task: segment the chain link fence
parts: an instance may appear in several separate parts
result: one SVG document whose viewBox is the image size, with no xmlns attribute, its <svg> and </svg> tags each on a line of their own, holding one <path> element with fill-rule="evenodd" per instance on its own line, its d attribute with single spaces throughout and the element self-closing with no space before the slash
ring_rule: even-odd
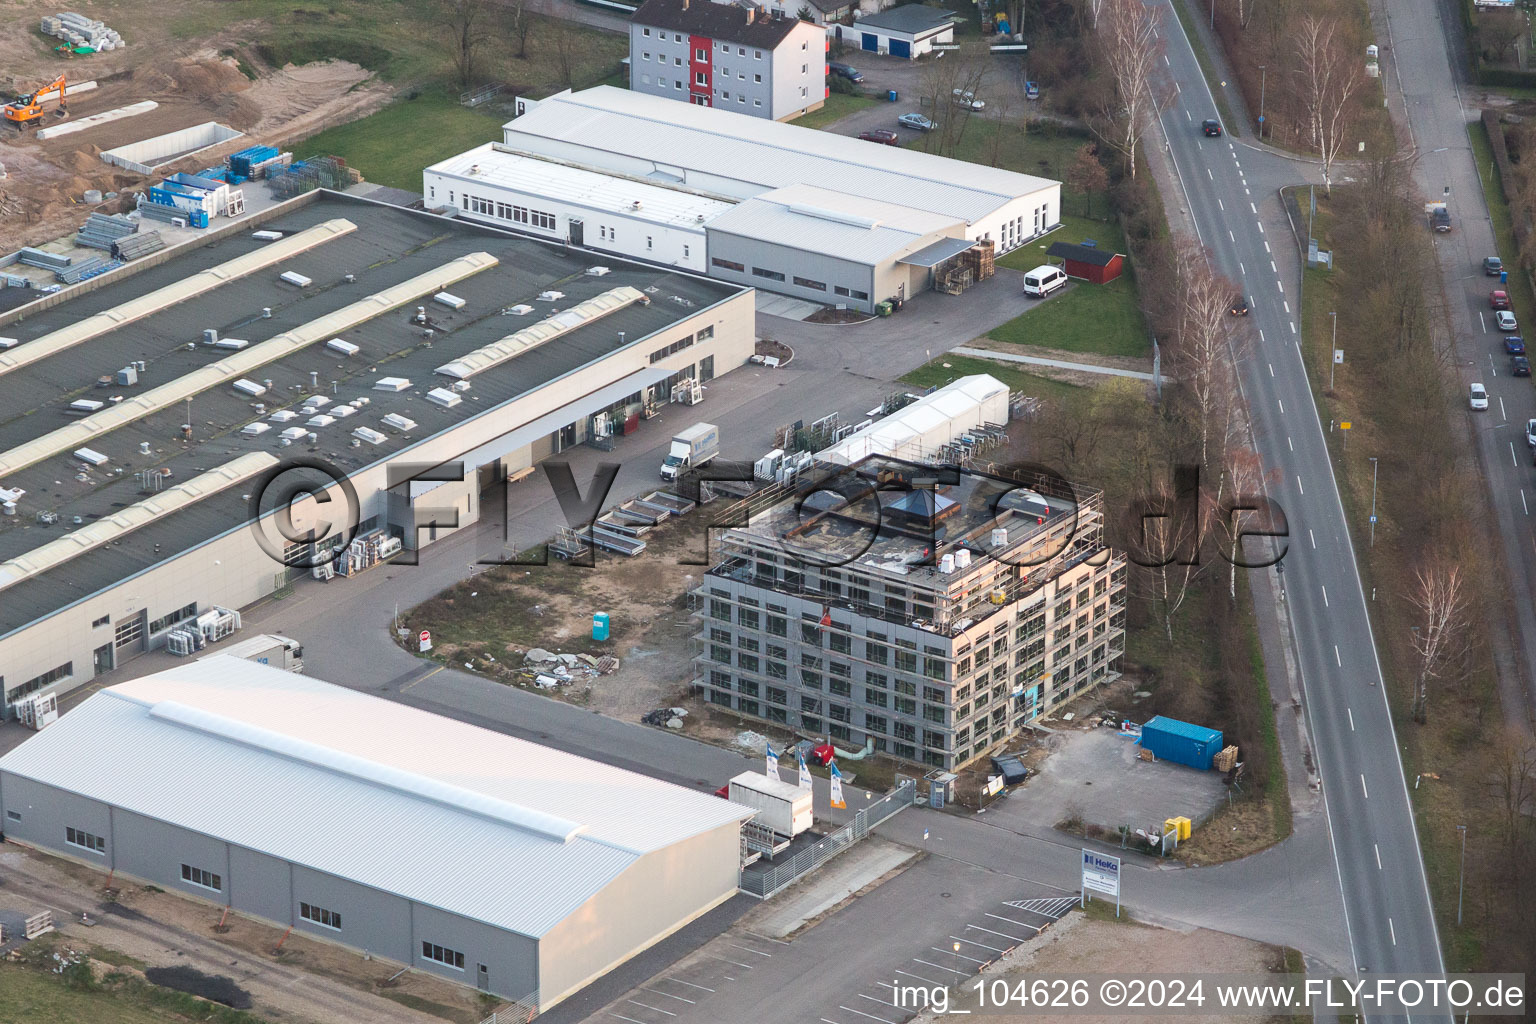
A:
<svg viewBox="0 0 1536 1024">
<path fill-rule="evenodd" d="M 910 779 L 903 779 L 895 790 L 856 813 L 852 820 L 815 844 L 796 854 L 787 861 L 766 871 L 743 876 L 740 891 L 760 899 L 766 899 L 866 837 L 872 829 L 913 804 L 916 783 Z"/>
</svg>

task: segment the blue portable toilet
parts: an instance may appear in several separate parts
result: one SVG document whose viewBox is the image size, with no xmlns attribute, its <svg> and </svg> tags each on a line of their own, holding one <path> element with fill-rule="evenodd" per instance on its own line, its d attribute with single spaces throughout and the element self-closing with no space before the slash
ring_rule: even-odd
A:
<svg viewBox="0 0 1536 1024">
<path fill-rule="evenodd" d="M 593 614 L 592 637 L 596 641 L 608 641 L 610 632 L 610 617 L 608 612 L 597 612 Z"/>
<path fill-rule="evenodd" d="M 1223 747 L 1223 737 L 1220 731 L 1161 716 L 1157 716 L 1142 725 L 1139 744 L 1160 759 L 1177 762 L 1200 770 L 1209 770 L 1214 757 Z"/>
<path fill-rule="evenodd" d="M 897 90 L 891 89 L 893 90 L 888 90 L 888 102 L 897 102 L 899 97 Z"/>
<path fill-rule="evenodd" d="M 1500 283 L 1502 284 L 1507 283 L 1508 274 L 1507 270 L 1500 270 Z"/>
</svg>

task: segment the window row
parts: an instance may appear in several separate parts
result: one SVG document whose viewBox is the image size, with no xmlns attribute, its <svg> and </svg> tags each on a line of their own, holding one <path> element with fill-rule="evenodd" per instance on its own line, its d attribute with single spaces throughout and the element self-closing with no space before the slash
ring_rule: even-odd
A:
<svg viewBox="0 0 1536 1024">
<path fill-rule="evenodd" d="M 222 891 L 222 880 L 220 875 L 204 869 L 182 864 L 181 869 L 182 879 L 197 886 L 215 891 Z"/>
<path fill-rule="evenodd" d="M 429 942 L 423 940 L 422 947 L 422 959 L 432 960 L 457 970 L 464 970 L 464 953 Z"/>
<path fill-rule="evenodd" d="M 105 838 L 71 827 L 66 827 L 66 842 L 70 845 L 85 849 L 98 854 L 105 854 Z"/>
<path fill-rule="evenodd" d="M 303 902 L 300 902 L 300 916 L 305 919 L 331 929 L 340 930 L 342 926 L 342 919 L 339 913 Z"/>
<path fill-rule="evenodd" d="M 559 222 L 556 214 L 470 195 L 466 193 L 463 198 L 464 208 L 471 212 L 529 226 L 540 230 L 555 231 Z"/>
<path fill-rule="evenodd" d="M 676 353 L 694 345 L 696 336 L 690 334 L 663 348 L 654 351 L 650 354 L 649 361 L 652 365 Z"/>
</svg>

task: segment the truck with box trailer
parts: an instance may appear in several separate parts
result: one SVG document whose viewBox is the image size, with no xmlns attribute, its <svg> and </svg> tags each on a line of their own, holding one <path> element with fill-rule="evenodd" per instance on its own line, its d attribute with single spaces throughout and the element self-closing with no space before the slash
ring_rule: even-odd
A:
<svg viewBox="0 0 1536 1024">
<path fill-rule="evenodd" d="M 198 659 L 205 660 L 212 657 L 228 655 L 266 665 L 286 671 L 303 674 L 303 648 L 299 642 L 291 638 L 274 634 L 262 634 L 218 649 Z"/>
<path fill-rule="evenodd" d="M 755 808 L 758 812 L 754 820 L 768 827 L 778 835 L 791 838 L 811 828 L 813 820 L 812 791 L 764 774 L 748 771 L 730 779 L 727 796 L 731 802 Z"/>
<path fill-rule="evenodd" d="M 700 422 L 674 436 L 668 453 L 660 469 L 660 476 L 668 481 L 676 480 L 681 473 L 688 469 L 701 467 L 714 459 L 719 453 L 718 426 Z"/>
</svg>

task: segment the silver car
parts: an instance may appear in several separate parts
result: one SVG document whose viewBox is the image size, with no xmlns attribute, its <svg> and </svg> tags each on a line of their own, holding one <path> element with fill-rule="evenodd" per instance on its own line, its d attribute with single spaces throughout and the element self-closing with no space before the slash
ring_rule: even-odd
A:
<svg viewBox="0 0 1536 1024">
<path fill-rule="evenodd" d="M 934 122 L 925 116 L 915 112 L 903 113 L 898 118 L 898 126 L 924 132 L 932 131 L 935 126 Z"/>
</svg>

